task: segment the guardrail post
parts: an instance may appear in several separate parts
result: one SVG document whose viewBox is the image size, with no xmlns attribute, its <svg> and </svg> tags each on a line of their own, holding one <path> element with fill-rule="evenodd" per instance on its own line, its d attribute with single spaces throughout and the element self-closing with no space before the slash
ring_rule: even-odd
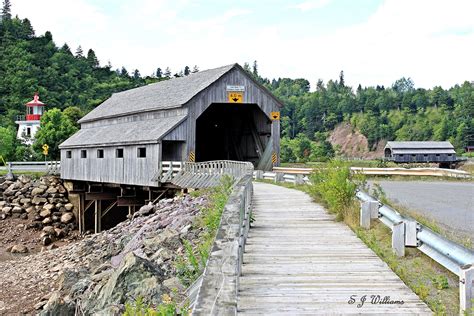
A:
<svg viewBox="0 0 474 316">
<path fill-rule="evenodd" d="M 372 218 L 378 218 L 378 211 L 379 203 L 375 201 L 367 201 L 361 203 L 360 218 L 360 226 L 365 229 L 370 229 L 371 221 Z"/>
<path fill-rule="evenodd" d="M 295 177 L 295 184 L 298 185 L 303 185 L 304 183 L 304 179 L 302 174 L 296 174 Z"/>
<path fill-rule="evenodd" d="M 468 265 L 461 268 L 459 279 L 460 284 L 460 313 L 462 314 L 467 313 L 467 315 L 470 315 L 470 312 L 474 312 L 473 307 L 474 309 L 473 299 L 474 301 L 474 284 L 473 286 L 474 280 L 474 265 Z"/>
<path fill-rule="evenodd" d="M 12 162 L 8 162 L 8 172 L 6 176 L 9 179 L 14 179 L 14 176 L 12 168 Z"/>
<path fill-rule="evenodd" d="M 256 178 L 256 180 L 260 180 L 263 179 L 263 171 L 261 170 L 256 170 L 255 180 Z"/>
<path fill-rule="evenodd" d="M 280 182 L 284 181 L 284 174 L 282 173 L 277 173 L 279 172 L 275 173 L 275 182 Z"/>
<path fill-rule="evenodd" d="M 413 247 L 417 247 L 418 245 L 417 233 L 418 229 L 418 223 L 414 220 L 405 220 L 405 246 Z"/>
<path fill-rule="evenodd" d="M 394 223 L 392 230 L 392 248 L 398 257 L 403 257 L 405 254 L 405 225 L 403 221 L 401 221 L 397 223 Z"/>
</svg>

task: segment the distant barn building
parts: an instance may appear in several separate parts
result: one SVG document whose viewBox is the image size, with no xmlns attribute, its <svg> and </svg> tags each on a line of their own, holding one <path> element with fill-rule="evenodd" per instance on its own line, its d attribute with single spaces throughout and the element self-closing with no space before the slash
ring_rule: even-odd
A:
<svg viewBox="0 0 474 316">
<path fill-rule="evenodd" d="M 456 153 L 452 144 L 447 141 L 389 141 L 385 147 L 384 152 L 385 159 L 398 163 L 431 163 L 450 164 L 457 161 Z"/>
<path fill-rule="evenodd" d="M 280 130 L 279 113 L 282 103 L 237 64 L 203 71 L 114 94 L 108 99 L 80 120 L 81 129 L 60 145 L 61 153 L 61 178 L 68 180 L 147 186 L 160 186 L 156 176 L 163 161 L 194 161 L 227 160 L 250 161 L 259 169 L 268 170 L 275 164 L 279 164 L 280 140 Z"/>
</svg>

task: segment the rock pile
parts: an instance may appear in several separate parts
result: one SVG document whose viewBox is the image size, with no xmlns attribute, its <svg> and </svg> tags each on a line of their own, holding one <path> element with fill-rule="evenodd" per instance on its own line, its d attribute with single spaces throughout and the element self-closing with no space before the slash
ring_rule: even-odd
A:
<svg viewBox="0 0 474 316">
<path fill-rule="evenodd" d="M 66 191 L 59 178 L 51 176 L 46 176 L 42 177 L 38 180 L 32 180 L 30 177 L 22 175 L 15 181 L 0 178 L 0 220 L 4 220 L 10 217 L 28 220 L 29 223 L 25 225 L 26 229 L 31 229 L 42 230 L 41 237 L 41 242 L 45 247 L 54 241 L 68 236 L 70 232 L 76 228 L 74 221 L 73 206 L 66 197 Z M 12 248 L 11 251 L 16 250 Z"/>
<path fill-rule="evenodd" d="M 20 258 L 10 265 L 0 262 L 0 270 L 3 276 L 0 280 L 0 314 L 9 312 L 40 313 L 44 315 L 69 315 L 78 310 L 84 314 L 119 315 L 123 312 L 125 301 L 133 302 L 139 297 L 143 297 L 145 301 L 157 304 L 161 303 L 163 293 L 172 295 L 174 289 L 183 290 L 177 276 L 176 258 L 185 253 L 183 240 L 195 240 L 202 231 L 192 223 L 208 201 L 206 197 L 182 196 L 159 201 L 156 205 L 147 205 L 135 214 L 134 218 L 121 223 L 112 229 L 88 236 L 78 242 L 43 253 Z M 27 302 L 17 301 L 17 297 L 27 297 Z M 13 302 L 1 309 L 2 302 Z M 31 290 L 31 284 L 34 284 L 34 295 Z"/>
</svg>

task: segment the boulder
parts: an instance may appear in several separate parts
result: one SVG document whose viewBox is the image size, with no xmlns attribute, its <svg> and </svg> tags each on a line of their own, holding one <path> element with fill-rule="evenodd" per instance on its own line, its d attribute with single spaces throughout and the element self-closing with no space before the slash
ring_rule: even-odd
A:
<svg viewBox="0 0 474 316">
<path fill-rule="evenodd" d="M 14 208 L 13 206 L 12 213 L 16 213 L 20 214 L 24 211 L 23 208 L 22 208 L 19 206 L 15 206 Z"/>
<path fill-rule="evenodd" d="M 146 216 L 154 212 L 154 205 L 151 203 L 150 203 L 147 205 L 142 206 L 139 210 L 135 215 L 134 217 L 137 216 Z"/>
<path fill-rule="evenodd" d="M 43 209 L 49 210 L 51 211 L 56 207 L 52 204 L 47 204 L 43 206 Z"/>
<path fill-rule="evenodd" d="M 74 206 L 72 203 L 68 203 L 64 205 L 64 206 L 66 210 L 67 211 L 69 212 L 73 210 Z"/>
<path fill-rule="evenodd" d="M 84 304 L 87 310 L 99 311 L 113 305 L 122 304 L 127 301 L 128 297 L 142 297 L 143 301 L 158 304 L 161 302 L 163 274 L 161 270 L 148 261 L 137 256 L 133 252 L 129 252 L 124 258 L 119 266 L 110 276 L 106 284 L 102 287 L 96 298 L 92 297 Z"/>
<path fill-rule="evenodd" d="M 47 217 L 43 219 L 42 223 L 43 225 L 47 225 L 52 223 L 52 219 L 49 217 Z"/>
<path fill-rule="evenodd" d="M 61 223 L 67 224 L 73 221 L 74 219 L 74 214 L 70 212 L 66 213 L 64 213 L 61 217 L 60 222 L 61 220 Z"/>
<path fill-rule="evenodd" d="M 8 214 L 6 215 L 11 215 L 12 211 L 12 207 L 8 207 L 7 205 L 7 207 L 3 207 L 2 212 L 3 213 Z"/>
<path fill-rule="evenodd" d="M 33 191 L 32 189 L 31 195 L 34 197 L 40 195 L 42 195 L 45 191 L 44 189 L 40 187 L 35 187 L 37 188 L 33 188 Z"/>
<path fill-rule="evenodd" d="M 43 209 L 39 214 L 42 218 L 45 218 L 51 216 L 51 211 L 47 209 Z"/>
<path fill-rule="evenodd" d="M 27 205 L 31 203 L 31 199 L 29 198 L 22 198 L 21 200 L 20 198 L 20 203 L 24 205 Z"/>
<path fill-rule="evenodd" d="M 28 253 L 28 248 L 26 246 L 22 245 L 15 245 L 11 248 L 10 252 L 13 253 Z"/>
<path fill-rule="evenodd" d="M 61 238 L 65 237 L 66 234 L 64 230 L 59 228 L 54 228 L 56 237 Z"/>
<path fill-rule="evenodd" d="M 36 205 L 43 204 L 47 202 L 47 199 L 43 197 L 38 196 L 34 196 L 32 200 L 32 203 Z"/>
<path fill-rule="evenodd" d="M 46 191 L 46 193 L 51 194 L 55 194 L 59 191 L 54 187 L 49 187 Z"/>
<path fill-rule="evenodd" d="M 52 242 L 52 241 L 51 237 L 47 236 L 44 236 L 42 239 L 42 245 L 47 246 L 51 244 Z"/>
<path fill-rule="evenodd" d="M 42 227 L 44 228 L 42 229 L 44 233 L 51 235 L 54 235 L 55 234 L 55 230 L 53 226 L 44 226 L 46 227 Z"/>
</svg>

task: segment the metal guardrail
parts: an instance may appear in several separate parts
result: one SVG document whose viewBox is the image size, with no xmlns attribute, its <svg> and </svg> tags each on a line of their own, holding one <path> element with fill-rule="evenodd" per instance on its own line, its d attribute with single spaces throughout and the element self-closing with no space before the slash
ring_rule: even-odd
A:
<svg viewBox="0 0 474 316">
<path fill-rule="evenodd" d="M 469 249 L 449 240 L 438 234 L 414 220 L 403 216 L 395 210 L 375 199 L 366 193 L 359 190 L 356 195 L 361 202 L 360 224 L 364 229 L 369 229 L 371 219 L 378 219 L 392 230 L 392 247 L 395 253 L 399 256 L 404 256 L 405 252 L 405 247 L 415 247 L 459 277 L 460 296 L 460 310 L 461 314 L 467 311 L 471 311 L 473 307 L 474 292 L 474 251 Z"/>
<path fill-rule="evenodd" d="M 11 176 L 15 174 L 15 172 L 43 172 L 49 174 L 60 174 L 60 161 L 43 161 L 41 162 L 7 162 L 5 167 L 0 167 L 0 170 L 7 170 L 8 174 L 6 175 Z"/>
</svg>

